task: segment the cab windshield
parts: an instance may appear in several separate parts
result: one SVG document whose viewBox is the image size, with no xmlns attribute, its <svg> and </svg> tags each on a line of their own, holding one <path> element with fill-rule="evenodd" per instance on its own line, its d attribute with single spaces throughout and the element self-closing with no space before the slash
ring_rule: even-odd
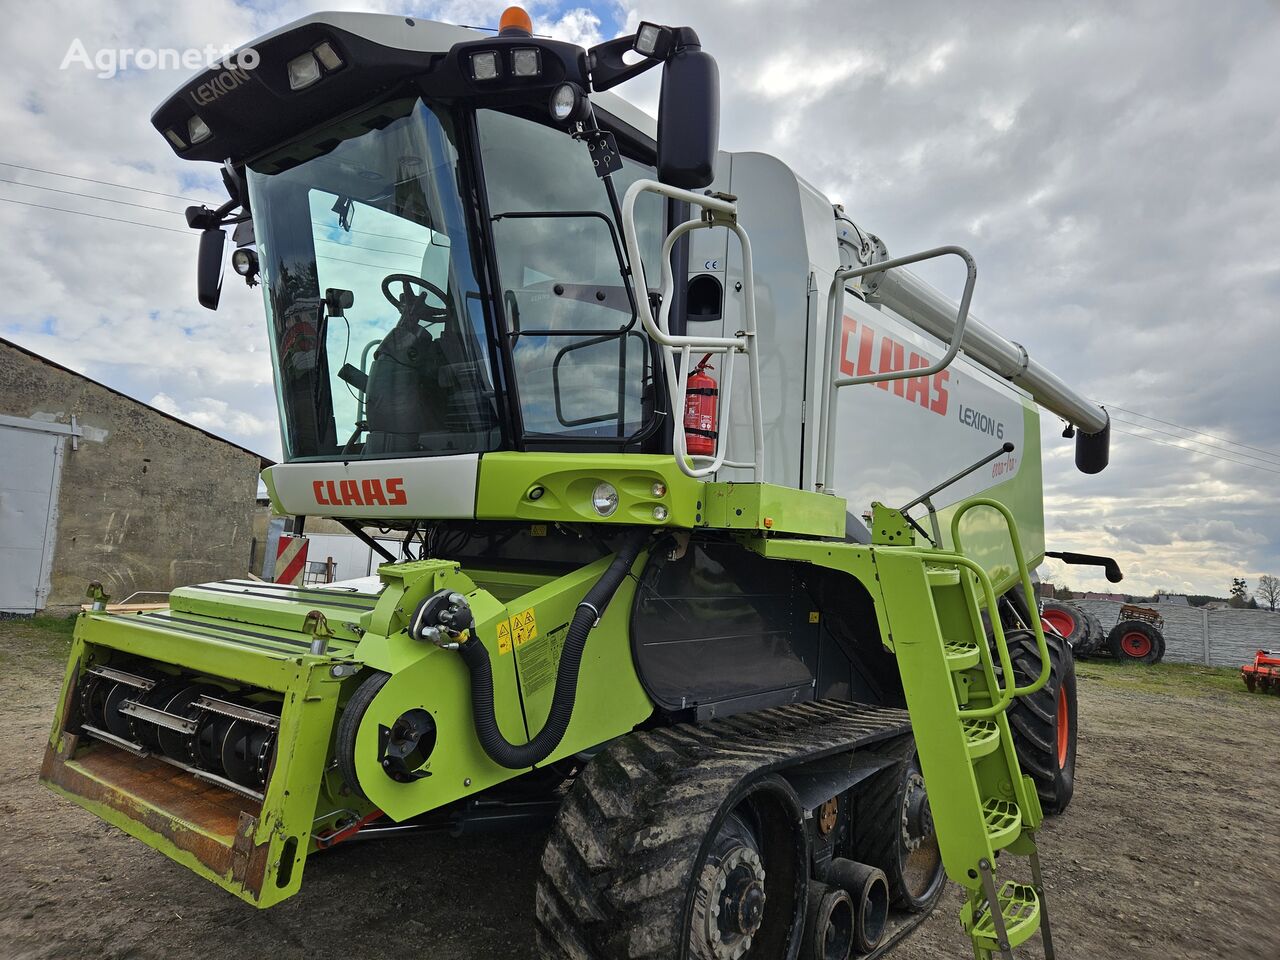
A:
<svg viewBox="0 0 1280 960">
<path fill-rule="evenodd" d="M 627 442 L 654 420 L 651 350 L 637 323 L 621 261 L 620 240 L 603 183 L 595 177 L 587 148 L 563 132 L 514 115 L 482 110 L 478 116 L 479 145 L 488 197 L 488 225 L 479 216 L 481 203 L 464 201 L 464 151 L 451 114 L 417 99 L 379 106 L 248 166 L 250 200 L 269 323 L 287 460 L 380 458 L 481 452 L 525 443 Z M 661 207 L 655 202 L 641 219 L 646 250 L 656 259 L 661 237 Z M 491 237 L 499 288 L 495 295 L 487 291 L 486 245 Z M 631 163 L 616 179 L 619 191 L 651 170 Z M 494 317 L 505 316 L 507 330 L 495 333 Z"/>
</svg>

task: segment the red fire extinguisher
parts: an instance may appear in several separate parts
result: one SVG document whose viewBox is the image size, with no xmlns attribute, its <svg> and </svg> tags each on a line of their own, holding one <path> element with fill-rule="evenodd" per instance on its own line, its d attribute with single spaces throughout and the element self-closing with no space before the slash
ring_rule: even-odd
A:
<svg viewBox="0 0 1280 960">
<path fill-rule="evenodd" d="M 686 435 L 688 453 L 692 455 L 714 456 L 718 432 L 718 388 L 716 380 L 705 372 L 710 368 L 709 361 L 713 354 L 707 353 L 690 374 L 687 381 L 686 402 L 683 421 Z"/>
</svg>

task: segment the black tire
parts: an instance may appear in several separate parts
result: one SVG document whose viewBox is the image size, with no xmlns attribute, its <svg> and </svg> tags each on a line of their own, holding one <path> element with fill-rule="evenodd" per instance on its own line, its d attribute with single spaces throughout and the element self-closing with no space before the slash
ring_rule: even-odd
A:
<svg viewBox="0 0 1280 960">
<path fill-rule="evenodd" d="M 1119 622 L 1108 634 L 1108 646 L 1113 656 L 1122 663 L 1136 663 L 1151 664 L 1159 662 L 1163 657 L 1165 648 L 1165 641 L 1160 631 L 1150 623 L 1134 620 L 1125 620 Z"/>
<path fill-rule="evenodd" d="M 1016 698 L 1010 706 L 1007 715 L 1018 759 L 1023 772 L 1034 781 L 1045 814 L 1060 814 L 1066 810 L 1074 793 L 1077 746 L 1077 688 L 1074 658 L 1064 642 L 1058 637 L 1046 635 L 1051 664 L 1051 672 L 1045 686 L 1033 694 Z M 1040 674 L 1041 662 L 1034 636 L 1019 630 L 1007 636 L 1016 683 L 1021 686 L 1033 682 Z"/>
<path fill-rule="evenodd" d="M 338 769 L 348 787 L 359 796 L 365 797 L 356 772 L 355 757 L 356 734 L 367 708 L 389 679 L 390 674 L 375 672 L 362 681 L 343 708 L 337 727 L 335 750 Z"/>
<path fill-rule="evenodd" d="M 1057 601 L 1045 600 L 1042 606 L 1041 614 L 1073 649 L 1087 639 L 1087 616 L 1083 610 L 1073 604 Z"/>
<path fill-rule="evenodd" d="M 700 957 L 692 935 L 707 912 L 699 881 L 712 866 L 726 829 L 741 834 L 743 824 L 752 829 L 765 874 L 766 907 L 750 953 L 780 959 L 798 956 L 808 886 L 798 799 L 783 779 L 775 775 L 740 780 L 743 770 L 732 758 L 685 766 L 680 753 L 685 743 L 695 743 L 699 734 L 669 729 L 629 735 L 614 741 L 588 764 L 563 803 L 543 853 L 536 895 L 536 933 L 538 957 L 561 960 L 695 960 Z"/>
<path fill-rule="evenodd" d="M 923 816 L 908 817 L 906 809 L 911 801 L 910 792 L 924 787 L 917 759 L 913 757 L 875 775 L 858 793 L 854 814 L 855 822 L 851 859 L 879 868 L 884 872 L 889 885 L 890 902 L 895 906 L 913 913 L 925 912 L 932 908 L 942 894 L 946 879 L 931 816 L 927 811 L 927 796 L 922 800 L 926 804 Z"/>
<path fill-rule="evenodd" d="M 1077 645 L 1072 648 L 1072 653 L 1079 658 L 1086 658 L 1096 653 L 1106 640 L 1106 632 L 1097 616 L 1087 611 L 1083 611 L 1086 623 L 1085 635 Z"/>
</svg>

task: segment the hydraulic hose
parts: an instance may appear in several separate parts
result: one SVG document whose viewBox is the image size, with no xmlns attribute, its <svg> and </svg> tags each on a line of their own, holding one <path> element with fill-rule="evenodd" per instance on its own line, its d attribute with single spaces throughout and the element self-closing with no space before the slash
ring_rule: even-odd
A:
<svg viewBox="0 0 1280 960">
<path fill-rule="evenodd" d="M 591 631 L 603 614 L 640 552 L 647 538 L 647 531 L 637 530 L 624 537 L 610 565 L 578 604 L 566 635 L 559 663 L 554 693 L 548 717 L 541 730 L 528 743 L 516 745 L 506 740 L 496 722 L 494 711 L 494 689 L 490 656 L 486 646 L 473 636 L 459 648 L 470 674 L 473 720 L 477 737 L 486 754 L 497 764 L 508 769 L 523 769 L 541 762 L 558 747 L 571 720 L 582 657 Z"/>
</svg>

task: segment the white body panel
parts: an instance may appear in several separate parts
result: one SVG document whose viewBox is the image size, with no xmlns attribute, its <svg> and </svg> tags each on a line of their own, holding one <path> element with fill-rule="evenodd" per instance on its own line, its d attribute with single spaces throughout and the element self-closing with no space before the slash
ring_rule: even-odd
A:
<svg viewBox="0 0 1280 960">
<path fill-rule="evenodd" d="M 281 464 L 268 468 L 263 474 L 278 512 L 287 514 L 350 518 L 387 519 L 416 519 L 426 517 L 445 519 L 474 518 L 479 454 L 331 462 L 301 462 Z"/>
</svg>

